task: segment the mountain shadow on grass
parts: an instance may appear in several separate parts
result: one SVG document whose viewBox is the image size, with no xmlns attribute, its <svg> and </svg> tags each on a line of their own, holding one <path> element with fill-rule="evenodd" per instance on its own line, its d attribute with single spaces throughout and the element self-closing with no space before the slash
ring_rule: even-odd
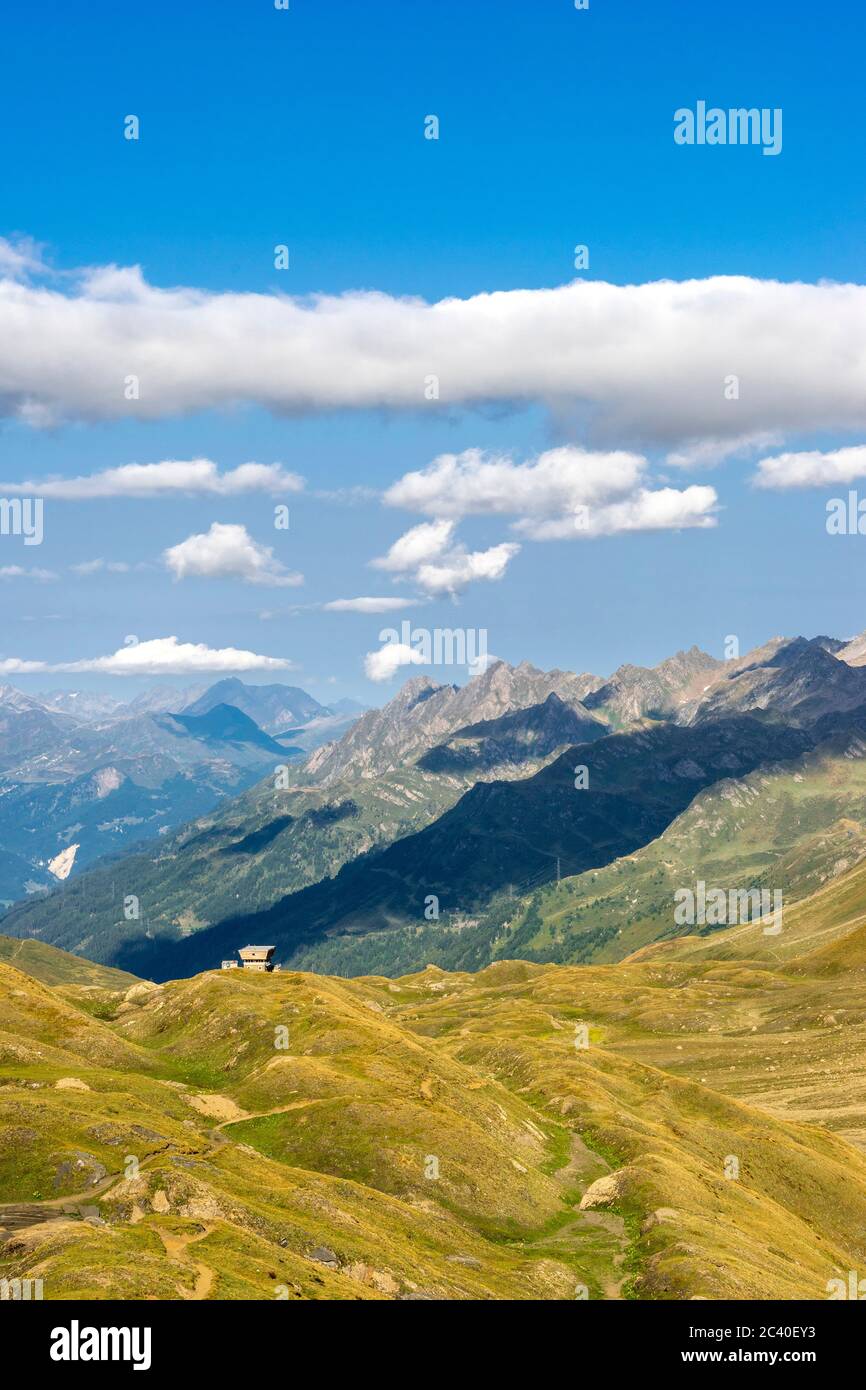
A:
<svg viewBox="0 0 866 1390">
<path fill-rule="evenodd" d="M 295 818 L 290 815 L 284 815 L 273 820 L 234 843 L 221 849 L 220 853 L 224 855 L 252 854 L 259 851 L 269 844 L 285 829 L 294 822 Z"/>
<path fill-rule="evenodd" d="M 158 938 L 122 942 L 110 962 L 141 975 L 165 980 L 211 968 L 238 946 L 257 939 L 277 945 L 277 958 L 290 965 L 296 949 L 336 936 L 414 926 L 426 928 L 425 908 L 432 894 L 442 915 L 477 913 L 511 884 L 519 891 L 610 863 L 655 839 L 704 787 L 728 777 L 739 778 L 764 763 L 794 758 L 813 742 L 808 732 L 739 715 L 700 727 L 664 725 L 611 736 L 571 749 L 529 779 L 475 784 L 451 809 L 426 828 L 344 865 L 336 876 L 286 896 L 265 911 L 233 917 L 179 941 Z M 589 787 L 576 788 L 575 766 L 588 767 Z"/>
</svg>

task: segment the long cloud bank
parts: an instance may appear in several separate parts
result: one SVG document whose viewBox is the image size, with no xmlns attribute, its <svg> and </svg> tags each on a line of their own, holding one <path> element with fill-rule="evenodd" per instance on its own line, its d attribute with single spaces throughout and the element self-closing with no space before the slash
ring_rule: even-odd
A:
<svg viewBox="0 0 866 1390">
<path fill-rule="evenodd" d="M 57 477 L 19 482 L 2 482 L 4 494 L 34 496 L 57 500 L 78 501 L 112 498 L 163 498 L 177 495 L 231 497 L 246 493 L 264 492 L 273 495 L 303 490 L 303 481 L 297 474 L 287 471 L 279 464 L 260 464 L 252 462 L 221 472 L 213 461 L 204 458 L 184 461 L 168 460 L 147 464 L 133 463 L 67 479 Z"/>
<path fill-rule="evenodd" d="M 0 411 L 36 425 L 67 419 L 157 418 L 246 402 L 284 413 L 351 408 L 436 408 L 430 378 L 438 378 L 439 405 L 477 406 L 490 402 L 543 403 L 556 411 L 578 411 L 586 430 L 597 439 L 669 448 L 674 463 L 706 462 L 744 445 L 761 445 L 800 430 L 866 428 L 866 395 L 861 388 L 866 347 L 866 285 L 786 283 L 734 277 L 621 286 L 583 280 L 549 290 L 512 290 L 430 303 L 368 291 L 299 299 L 273 294 L 208 293 L 193 288 L 159 289 L 147 283 L 139 269 L 108 266 L 49 284 L 7 275 L 0 280 Z M 127 399 L 131 376 L 137 377 L 137 398 Z"/>
<path fill-rule="evenodd" d="M 149 676 L 206 673 L 233 673 L 250 671 L 291 669 L 293 663 L 286 659 L 263 656 L 246 650 L 232 648 L 212 649 L 201 643 L 182 643 L 174 636 L 138 642 L 133 639 L 110 655 L 69 662 L 55 662 L 9 658 L 0 660 L 0 674 L 15 675 L 38 673 L 95 673 L 123 676 Z"/>
</svg>

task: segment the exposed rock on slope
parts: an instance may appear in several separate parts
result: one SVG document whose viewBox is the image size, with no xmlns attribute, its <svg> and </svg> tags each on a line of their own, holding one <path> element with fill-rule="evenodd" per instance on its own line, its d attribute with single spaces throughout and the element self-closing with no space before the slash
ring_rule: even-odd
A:
<svg viewBox="0 0 866 1390">
<path fill-rule="evenodd" d="M 319 782 L 326 784 L 345 776 L 375 777 L 412 761 L 435 744 L 446 741 L 458 729 L 543 702 L 552 691 L 564 701 L 578 702 L 601 682 L 597 677 L 559 671 L 541 672 L 526 661 L 515 667 L 496 661 L 484 672 L 461 687 L 437 684 L 424 675 L 407 682 L 393 700 L 381 710 L 368 710 L 338 743 L 326 745 L 312 753 L 306 771 Z"/>
</svg>

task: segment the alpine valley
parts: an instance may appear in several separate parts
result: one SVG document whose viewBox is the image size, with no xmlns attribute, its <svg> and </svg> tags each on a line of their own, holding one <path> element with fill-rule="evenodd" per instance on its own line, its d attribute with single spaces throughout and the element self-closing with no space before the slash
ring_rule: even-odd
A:
<svg viewBox="0 0 866 1390">
<path fill-rule="evenodd" d="M 0 932 L 0 1278 L 42 1280 L 48 1298 L 207 1299 L 428 1299 L 820 1299 L 866 1261 L 866 638 L 779 638 L 727 662 L 692 647 L 649 669 L 625 664 L 608 677 L 495 662 L 460 687 L 416 675 L 381 709 L 324 707 L 296 688 L 222 681 L 207 690 L 156 692 L 132 705 L 2 690 L 1 803 L 7 907 Z M 782 893 L 781 932 L 759 919 L 678 921 L 674 895 L 699 884 Z M 219 969 L 249 941 L 273 944 L 279 973 Z"/>
</svg>

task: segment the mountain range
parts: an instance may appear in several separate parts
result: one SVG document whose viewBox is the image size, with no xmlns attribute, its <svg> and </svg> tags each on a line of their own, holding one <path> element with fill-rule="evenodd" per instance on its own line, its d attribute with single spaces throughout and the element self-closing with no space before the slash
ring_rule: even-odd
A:
<svg viewBox="0 0 866 1390">
<path fill-rule="evenodd" d="M 856 664 L 858 643 L 823 637 L 778 639 L 724 663 L 693 647 L 650 669 L 625 664 L 609 679 L 496 662 L 461 688 L 415 676 L 382 709 L 365 711 L 341 737 L 299 757 L 280 783 L 271 775 L 137 852 L 94 866 L 46 898 L 18 904 L 4 919 L 4 931 L 40 939 L 158 980 L 206 969 L 243 939 L 267 939 L 288 965 L 346 974 L 406 972 L 433 961 L 443 967 L 476 969 L 518 949 L 532 960 L 619 959 L 636 946 L 675 933 L 670 900 L 675 888 L 715 862 L 693 827 L 712 806 L 714 845 L 731 844 L 726 870 L 740 888 L 768 882 L 776 865 L 788 900 L 812 891 L 831 864 L 850 861 L 860 840 L 839 812 L 844 795 L 822 794 L 830 768 L 848 785 L 858 761 L 850 752 L 866 727 L 866 667 Z M 766 782 L 807 789 L 808 818 L 793 830 L 789 801 L 777 815 L 761 803 L 747 831 L 742 810 Z M 222 682 L 193 708 L 186 721 L 214 717 L 216 696 L 233 692 Z M 281 724 L 283 711 L 268 686 L 259 716 Z M 121 908 L 130 893 L 141 903 L 140 916 L 128 921 Z"/>
</svg>

